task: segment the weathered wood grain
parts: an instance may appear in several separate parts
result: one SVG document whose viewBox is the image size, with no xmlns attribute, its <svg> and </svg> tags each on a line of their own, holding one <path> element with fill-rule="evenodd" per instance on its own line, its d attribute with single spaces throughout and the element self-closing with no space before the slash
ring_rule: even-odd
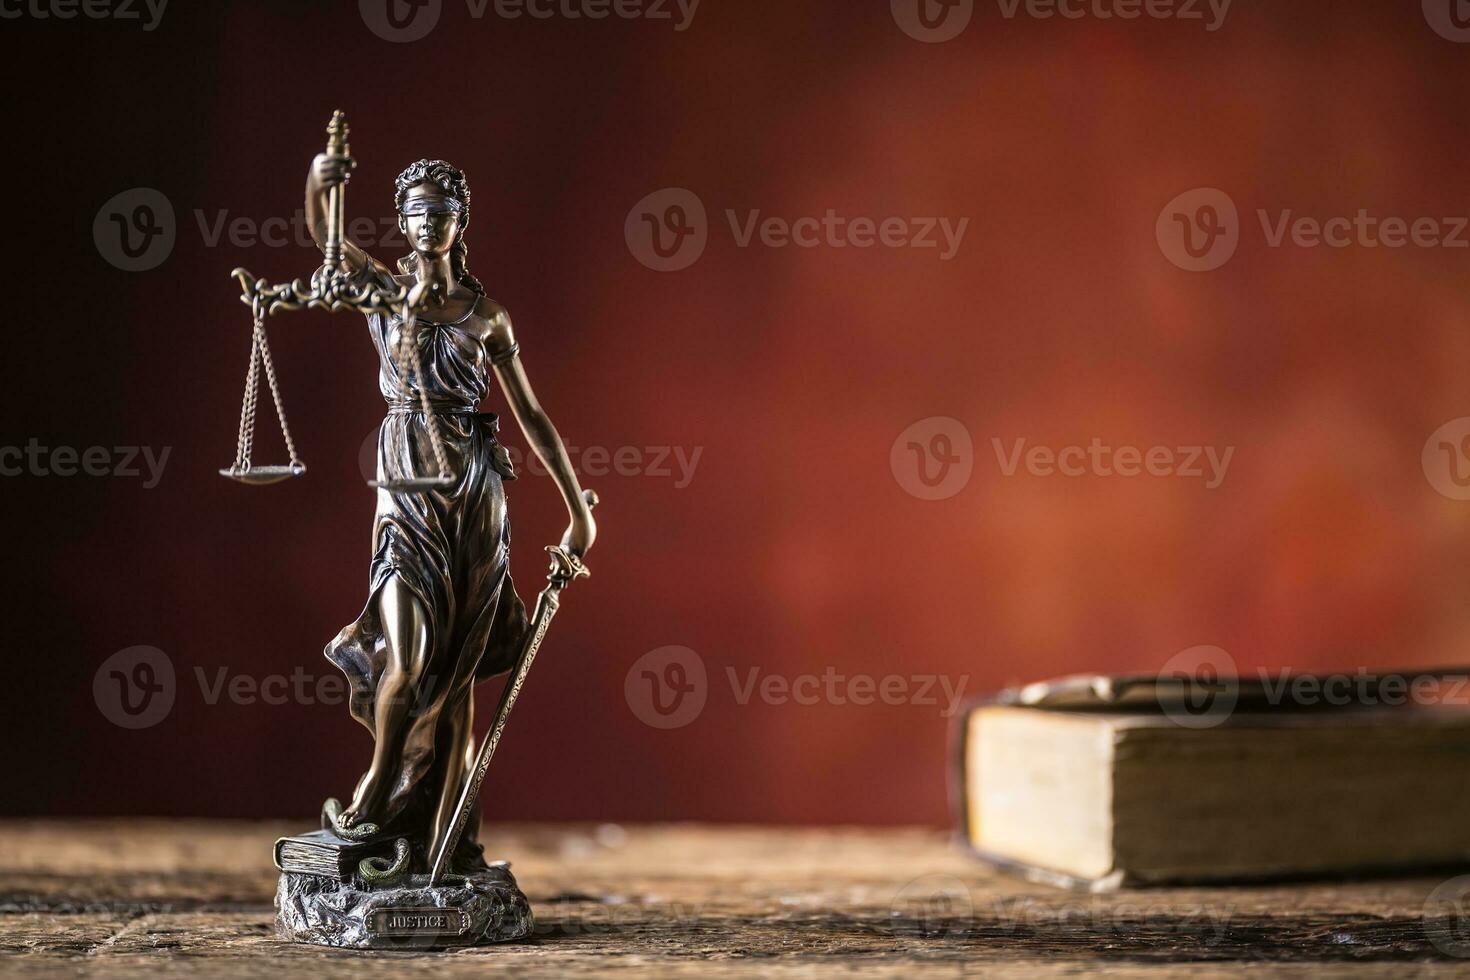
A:
<svg viewBox="0 0 1470 980">
<path fill-rule="evenodd" d="M 531 942 L 450 953 L 353 953 L 282 944 L 273 932 L 271 840 L 304 825 L 96 821 L 0 823 L 0 975 L 196 976 L 466 976 L 504 970 L 521 977 L 601 975 L 798 977 L 853 974 L 908 977 L 1009 976 L 1215 976 L 1269 965 L 1278 976 L 1470 976 L 1470 962 L 1424 922 L 1425 901 L 1441 880 L 1433 877 L 1303 885 L 1130 891 L 1102 896 L 1065 892 L 996 873 L 952 846 L 943 834 L 917 830 L 761 829 L 730 827 L 486 827 L 491 856 L 510 858 L 538 916 L 538 934 Z"/>
</svg>

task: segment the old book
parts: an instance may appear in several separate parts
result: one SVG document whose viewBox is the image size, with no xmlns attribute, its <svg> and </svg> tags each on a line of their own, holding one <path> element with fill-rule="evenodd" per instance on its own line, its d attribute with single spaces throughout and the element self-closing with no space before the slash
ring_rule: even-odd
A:
<svg viewBox="0 0 1470 980">
<path fill-rule="evenodd" d="M 1088 677 L 1036 685 L 969 708 L 957 728 L 960 820 L 970 844 L 984 857 L 1040 880 L 1101 890 L 1127 885 L 1280 878 L 1464 865 L 1470 857 L 1470 711 L 1446 705 L 1385 707 L 1372 683 L 1360 685 L 1350 703 L 1290 705 L 1266 697 L 1260 685 L 1231 680 L 1227 711 L 1213 715 L 1193 704 L 1171 703 L 1154 679 Z"/>
<path fill-rule="evenodd" d="M 275 845 L 275 864 L 281 871 L 321 876 L 344 882 L 349 880 L 355 872 L 360 861 L 374 852 L 374 844 L 345 841 L 328 830 L 324 829 L 278 839 Z"/>
</svg>

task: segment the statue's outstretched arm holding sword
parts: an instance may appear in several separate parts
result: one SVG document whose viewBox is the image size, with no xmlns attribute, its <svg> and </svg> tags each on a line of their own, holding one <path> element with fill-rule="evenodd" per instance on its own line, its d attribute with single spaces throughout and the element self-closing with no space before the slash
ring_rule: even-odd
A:
<svg viewBox="0 0 1470 980">
<path fill-rule="evenodd" d="M 509 717 L 550 623 L 559 608 L 561 592 L 576 579 L 590 574 L 582 559 L 596 539 L 597 527 L 591 511 L 599 500 L 592 490 L 582 490 L 560 437 L 537 400 L 521 364 L 508 317 L 501 311 L 492 321 L 485 348 L 493 352 L 496 375 L 522 431 L 555 482 L 567 506 L 570 523 L 559 545 L 546 548 L 552 558 L 547 584 L 537 598 L 525 639 L 501 694 L 491 728 L 481 744 L 473 768 L 469 771 L 454 813 L 454 821 L 447 834 L 430 836 L 440 842 L 431 857 L 430 884 L 441 882 L 465 826 Z"/>
</svg>

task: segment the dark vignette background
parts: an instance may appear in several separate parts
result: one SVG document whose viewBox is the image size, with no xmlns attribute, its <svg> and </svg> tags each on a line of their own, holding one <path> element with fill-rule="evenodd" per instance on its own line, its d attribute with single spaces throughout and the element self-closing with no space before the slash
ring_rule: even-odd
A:
<svg viewBox="0 0 1470 980">
<path fill-rule="evenodd" d="M 704 0 L 688 31 L 649 21 L 475 20 L 454 0 L 428 40 L 391 45 L 369 32 L 352 1 L 172 2 L 156 32 L 110 21 L 3 20 L 8 215 L 2 445 L 172 447 L 163 481 L 22 476 L 0 481 L 5 518 L 6 814 L 300 815 L 349 790 L 370 746 L 343 706 L 205 704 L 196 676 L 326 673 L 320 649 L 364 601 L 372 498 L 361 482 L 357 454 L 383 413 L 361 320 L 312 312 L 276 319 L 271 336 L 309 478 L 269 490 L 245 490 L 214 475 L 231 458 L 249 324 L 227 271 L 240 264 L 274 280 L 311 271 L 312 250 L 205 244 L 195 212 L 261 219 L 292 214 L 331 109 L 347 111 L 360 168 L 349 192 L 349 217 L 388 214 L 392 176 L 413 158 L 442 155 L 467 170 L 475 193 L 470 265 L 515 318 L 531 376 L 561 431 L 575 445 L 702 448 L 695 478 L 587 477 L 605 498 L 591 581 L 572 592 L 523 698 L 485 793 L 490 818 L 942 822 L 945 722 L 934 705 L 738 704 L 726 673 L 941 675 L 973 692 L 1071 671 L 1153 669 L 1198 643 L 1223 646 L 1243 668 L 1393 665 L 1465 660 L 1470 506 L 1435 493 L 1419 463 L 1429 433 L 1469 411 L 1466 250 L 1267 248 L 1253 214 L 1465 216 L 1469 48 L 1434 34 L 1416 3 L 1236 0 L 1221 31 L 1176 21 L 1010 20 L 986 2 L 958 40 L 926 46 L 899 31 L 885 2 Z M 1213 492 L 1190 480 L 1002 476 L 990 442 L 1236 446 L 1228 480 Z M 926 250 L 737 248 L 723 212 L 821 216 L 830 207 L 846 215 L 970 218 L 963 250 L 949 263 Z M 1241 207 L 1244 240 L 1233 261 L 1209 275 L 1181 272 L 1159 252 L 1153 225 L 1165 201 L 1200 185 L 1225 189 Z M 710 209 L 710 249 L 690 270 L 660 275 L 634 261 L 622 233 L 632 204 L 665 186 L 693 189 Z M 161 268 L 132 275 L 103 262 L 92 242 L 93 217 L 109 197 L 140 185 L 165 192 L 178 214 L 178 245 Z M 165 650 L 178 670 L 178 701 L 166 721 L 140 732 L 113 727 L 92 698 L 93 673 L 109 655 L 137 644 Z M 909 424 L 934 415 L 959 418 L 975 436 L 974 478 L 948 501 L 918 501 L 890 473 L 889 448 Z M 624 678 L 640 655 L 671 643 L 697 650 L 709 670 L 709 704 L 687 728 L 660 732 L 641 723 L 624 698 Z M 512 484 L 517 578 L 529 596 L 564 522 L 549 480 Z"/>
</svg>

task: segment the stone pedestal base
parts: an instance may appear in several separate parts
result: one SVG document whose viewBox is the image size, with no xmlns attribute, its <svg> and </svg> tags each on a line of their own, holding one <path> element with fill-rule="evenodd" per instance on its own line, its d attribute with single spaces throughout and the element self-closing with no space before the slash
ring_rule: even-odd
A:
<svg viewBox="0 0 1470 980">
<path fill-rule="evenodd" d="M 449 876 L 437 886 L 429 886 L 427 875 L 410 875 L 395 886 L 367 888 L 354 881 L 340 882 L 328 878 L 287 872 L 280 876 L 276 898 L 278 936 L 291 941 L 341 948 L 370 949 L 426 949 L 482 945 L 529 937 L 534 925 L 529 903 L 518 887 L 506 863 L 498 863 L 469 876 Z"/>
</svg>

